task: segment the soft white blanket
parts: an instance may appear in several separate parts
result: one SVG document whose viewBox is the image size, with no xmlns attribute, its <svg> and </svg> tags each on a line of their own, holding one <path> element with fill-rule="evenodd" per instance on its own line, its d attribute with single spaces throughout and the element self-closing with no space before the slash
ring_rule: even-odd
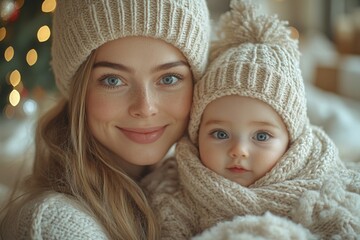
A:
<svg viewBox="0 0 360 240">
<path fill-rule="evenodd" d="M 308 115 L 311 122 L 315 125 L 322 127 L 324 130 L 335 143 L 339 151 L 340 157 L 345 163 L 355 167 L 355 163 L 360 163 L 360 142 L 358 139 L 360 131 L 360 101 L 343 97 L 317 88 L 311 85 L 306 85 Z"/>
</svg>

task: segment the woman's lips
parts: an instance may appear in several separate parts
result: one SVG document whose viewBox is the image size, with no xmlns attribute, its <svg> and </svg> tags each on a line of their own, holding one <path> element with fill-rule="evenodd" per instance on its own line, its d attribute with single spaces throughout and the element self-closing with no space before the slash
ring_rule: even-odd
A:
<svg viewBox="0 0 360 240">
<path fill-rule="evenodd" d="M 119 128 L 126 137 L 132 141 L 137 143 L 140 144 L 148 144 L 152 143 L 156 141 L 161 137 L 165 130 L 166 126 L 161 126 L 163 127 L 145 128 Z"/>
</svg>

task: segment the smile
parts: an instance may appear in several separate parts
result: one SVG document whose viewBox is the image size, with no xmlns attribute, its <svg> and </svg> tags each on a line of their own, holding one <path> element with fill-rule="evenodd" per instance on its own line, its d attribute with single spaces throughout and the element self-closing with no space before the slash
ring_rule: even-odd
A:
<svg viewBox="0 0 360 240">
<path fill-rule="evenodd" d="M 161 126 L 163 127 L 145 128 L 119 128 L 124 135 L 130 140 L 136 143 L 141 144 L 149 144 L 155 142 L 161 137 L 164 132 L 166 128 L 166 126 Z"/>
</svg>

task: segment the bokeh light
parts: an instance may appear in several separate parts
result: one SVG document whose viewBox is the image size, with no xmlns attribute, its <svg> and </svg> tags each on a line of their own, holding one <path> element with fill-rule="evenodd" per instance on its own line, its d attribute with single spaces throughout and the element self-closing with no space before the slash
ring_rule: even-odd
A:
<svg viewBox="0 0 360 240">
<path fill-rule="evenodd" d="M 23 104 L 23 110 L 25 114 L 29 116 L 35 114 L 38 108 L 38 107 L 37 103 L 33 100 L 31 99 L 27 99 Z"/>
<path fill-rule="evenodd" d="M 42 4 L 42 11 L 46 13 L 53 12 L 55 10 L 56 6 L 56 0 L 45 0 Z"/>
<path fill-rule="evenodd" d="M 0 41 L 4 40 L 4 39 L 6 36 L 6 28 L 5 27 L 1 27 L 0 30 Z"/>
<path fill-rule="evenodd" d="M 294 27 L 290 26 L 289 28 L 291 32 L 291 37 L 294 39 L 299 39 L 300 35 L 298 30 Z"/>
<path fill-rule="evenodd" d="M 14 70 L 10 75 L 9 77 L 9 81 L 12 86 L 15 87 L 20 83 L 21 79 L 21 75 L 19 71 L 18 70 Z"/>
<path fill-rule="evenodd" d="M 13 106 L 17 106 L 20 101 L 20 93 L 15 89 L 13 90 L 12 91 L 9 96 L 9 103 Z"/>
<path fill-rule="evenodd" d="M 46 25 L 45 25 L 40 28 L 39 29 L 37 33 L 37 37 L 39 42 L 43 42 L 47 41 L 50 37 L 51 33 L 50 28 Z"/>
<path fill-rule="evenodd" d="M 24 4 L 24 0 L 17 0 L 16 5 L 19 10 Z"/>
<path fill-rule="evenodd" d="M 35 49 L 31 49 L 31 51 L 30 49 L 26 56 L 26 60 L 29 65 L 30 66 L 34 65 L 37 61 L 38 57 L 38 55 Z"/>
<path fill-rule="evenodd" d="M 22 81 L 20 81 L 18 85 L 15 87 L 13 88 L 16 89 L 19 93 L 24 91 L 24 86 Z"/>
<path fill-rule="evenodd" d="M 13 118 L 15 114 L 15 110 L 14 107 L 9 104 L 4 108 L 4 112 L 3 112 L 5 116 L 9 119 Z"/>
<path fill-rule="evenodd" d="M 14 56 L 14 48 L 11 46 L 9 46 L 5 51 L 4 55 L 5 59 L 7 62 L 11 61 Z"/>
</svg>

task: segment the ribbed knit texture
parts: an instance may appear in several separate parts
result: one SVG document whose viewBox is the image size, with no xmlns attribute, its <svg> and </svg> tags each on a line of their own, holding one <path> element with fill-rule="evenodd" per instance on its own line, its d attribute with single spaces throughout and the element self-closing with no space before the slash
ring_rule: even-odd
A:
<svg viewBox="0 0 360 240">
<path fill-rule="evenodd" d="M 109 41 L 128 36 L 142 36 L 151 37 L 163 40 L 171 44 L 180 50 L 188 61 L 193 72 L 195 81 L 201 77 L 206 68 L 210 33 L 208 8 L 205 0 L 99 0 L 62 0 L 57 2 L 57 7 L 54 15 L 53 26 L 52 63 L 57 85 L 63 95 L 68 98 L 70 82 L 76 71 L 94 49 Z"/>
<path fill-rule="evenodd" d="M 189 129 L 189 138 L 183 138 L 178 144 L 176 150 L 176 161 L 178 166 L 179 182 L 174 184 L 174 178 L 165 173 L 161 176 L 169 176 L 162 179 L 161 186 L 177 186 L 175 193 L 169 194 L 161 187 L 150 186 L 157 191 L 151 193 L 151 201 L 159 215 L 162 231 L 162 239 L 188 239 L 220 222 L 230 220 L 236 216 L 263 216 L 268 211 L 277 216 L 284 217 L 303 226 L 322 239 L 360 239 L 360 173 L 347 169 L 339 157 L 337 148 L 324 131 L 310 124 L 306 112 L 306 103 L 303 80 L 300 73 L 298 43 L 291 38 L 285 23 L 278 20 L 276 16 L 261 16 L 257 14 L 255 6 L 246 1 L 234 0 L 230 3 L 232 10 L 221 18 L 220 34 L 219 41 L 215 43 L 211 55 L 212 61 L 205 75 L 196 85 Z M 205 108 L 212 101 L 226 95 L 236 95 L 256 98 L 268 104 L 280 115 L 288 130 L 290 138 L 289 148 L 272 169 L 249 187 L 244 187 L 216 173 L 204 166 L 199 158 L 199 151 L 197 147 L 199 125 Z M 225 233 L 233 230 L 247 233 L 267 230 L 259 228 L 253 231 L 242 228 L 243 220 L 235 220 L 227 223 L 226 228 L 216 227 L 209 231 L 216 236 L 223 236 L 222 240 L 238 239 L 231 235 Z M 210 235 L 204 234 L 204 239 Z"/>
<path fill-rule="evenodd" d="M 204 76 L 195 86 L 192 111 L 190 116 L 189 133 L 190 139 L 197 144 L 200 121 L 204 110 L 209 103 L 223 96 L 236 95 L 256 98 L 270 105 L 282 118 L 288 130 L 291 143 L 299 136 L 308 123 L 304 85 L 299 66 L 299 59 L 298 42 L 290 37 L 290 32 L 287 27 L 287 22 L 281 21 L 275 16 L 269 16 L 259 15 L 253 5 L 244 1 L 231 1 L 232 10 L 221 17 L 219 31 L 219 40 L 213 44 L 211 52 L 212 61 Z"/>
<path fill-rule="evenodd" d="M 268 211 L 278 216 L 287 217 L 291 220 L 304 226 L 321 239 L 331 239 L 331 237 L 341 237 L 338 239 L 355 239 L 360 237 L 360 217 L 359 213 L 360 195 L 360 174 L 347 170 L 337 155 L 337 150 L 333 143 L 321 129 L 314 127 L 306 129 L 272 170 L 249 187 L 244 187 L 219 175 L 202 165 L 197 148 L 186 138 L 182 139 L 178 144 L 176 151 L 179 176 L 178 190 L 173 194 L 169 194 L 161 192 L 153 193 L 152 201 L 158 213 L 162 228 L 163 239 L 188 239 L 192 236 L 196 235 L 222 221 L 230 220 L 235 216 L 255 215 L 261 216 Z M 164 186 L 167 180 L 163 179 Z M 332 184 L 333 180 L 338 184 Z"/>
<path fill-rule="evenodd" d="M 29 201 L 22 205 L 17 207 L 17 212 L 11 215 L 12 219 L 7 220 L 5 231 L 1 233 L 3 237 L 3 240 L 24 239 L 32 240 L 47 239 L 78 240 L 84 239 L 103 240 L 109 239 L 108 238 L 105 231 L 95 218 L 82 207 L 77 201 L 70 197 L 63 194 L 49 192 L 48 194 Z"/>
</svg>

